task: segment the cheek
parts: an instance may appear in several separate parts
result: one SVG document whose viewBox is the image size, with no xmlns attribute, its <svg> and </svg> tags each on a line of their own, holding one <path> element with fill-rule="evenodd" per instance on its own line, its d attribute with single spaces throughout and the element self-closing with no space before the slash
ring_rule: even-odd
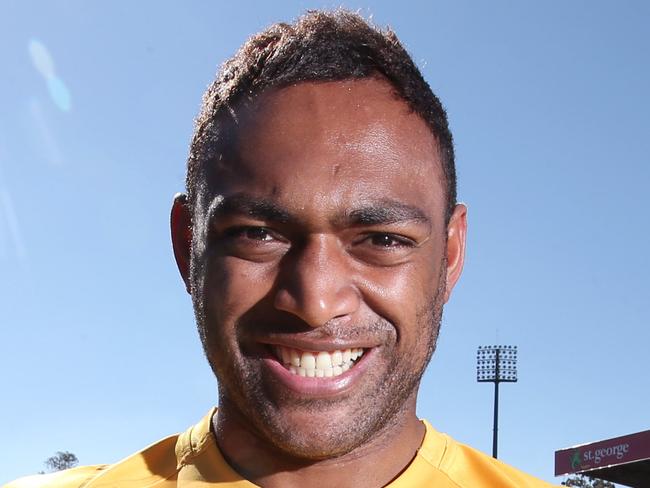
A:
<svg viewBox="0 0 650 488">
<path fill-rule="evenodd" d="M 212 320 L 217 319 L 221 326 L 226 326 L 235 322 L 266 297 L 270 293 L 275 275 L 275 270 L 271 267 L 229 256 L 216 258 L 210 263 L 208 277 L 206 283 L 208 300 L 207 307 Z"/>
<path fill-rule="evenodd" d="M 363 299 L 373 311 L 398 327 L 401 336 L 414 326 L 422 310 L 430 307 L 434 302 L 438 286 L 438 278 L 441 267 L 430 264 L 410 263 L 398 269 L 390 268 L 374 271 L 371 276 L 367 276 L 362 286 Z"/>
</svg>

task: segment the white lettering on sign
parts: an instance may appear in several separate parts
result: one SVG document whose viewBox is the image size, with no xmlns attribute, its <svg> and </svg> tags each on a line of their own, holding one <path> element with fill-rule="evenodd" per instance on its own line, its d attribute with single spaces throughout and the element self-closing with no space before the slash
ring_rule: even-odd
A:
<svg viewBox="0 0 650 488">
<path fill-rule="evenodd" d="M 600 448 L 592 450 L 585 451 L 583 454 L 583 460 L 586 462 L 590 462 L 592 461 L 596 464 L 600 464 L 603 459 L 610 457 L 614 457 L 618 460 L 621 460 L 629 451 L 629 444 L 625 443 L 626 444 L 620 444 L 604 448 Z"/>
</svg>

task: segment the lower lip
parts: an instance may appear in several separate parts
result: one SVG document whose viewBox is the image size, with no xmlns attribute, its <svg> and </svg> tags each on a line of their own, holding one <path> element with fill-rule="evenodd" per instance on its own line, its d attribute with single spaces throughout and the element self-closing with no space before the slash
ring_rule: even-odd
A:
<svg viewBox="0 0 650 488">
<path fill-rule="evenodd" d="M 262 359 L 264 363 L 279 382 L 292 391 L 301 395 L 316 398 L 325 398 L 343 394 L 354 387 L 366 370 L 375 354 L 375 348 L 364 350 L 364 355 L 348 370 L 339 376 L 318 378 L 305 377 L 292 373 L 280 363 L 276 357 L 270 354 Z"/>
</svg>

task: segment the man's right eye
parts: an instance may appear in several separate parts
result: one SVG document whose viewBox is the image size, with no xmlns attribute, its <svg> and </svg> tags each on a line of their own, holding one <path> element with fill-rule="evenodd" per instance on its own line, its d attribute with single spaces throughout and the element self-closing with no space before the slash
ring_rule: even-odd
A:
<svg viewBox="0 0 650 488">
<path fill-rule="evenodd" d="M 256 241 L 272 241 L 274 238 L 269 230 L 263 227 L 243 226 L 230 229 L 226 232 L 227 237 L 234 239 L 240 239 Z"/>
</svg>

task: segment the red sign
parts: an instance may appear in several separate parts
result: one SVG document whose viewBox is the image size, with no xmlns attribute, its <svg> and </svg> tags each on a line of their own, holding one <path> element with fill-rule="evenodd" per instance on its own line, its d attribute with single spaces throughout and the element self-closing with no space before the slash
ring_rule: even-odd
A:
<svg viewBox="0 0 650 488">
<path fill-rule="evenodd" d="M 634 434 L 577 446 L 560 450 L 555 452 L 555 476 L 586 471 L 650 458 L 650 430 Z"/>
</svg>

